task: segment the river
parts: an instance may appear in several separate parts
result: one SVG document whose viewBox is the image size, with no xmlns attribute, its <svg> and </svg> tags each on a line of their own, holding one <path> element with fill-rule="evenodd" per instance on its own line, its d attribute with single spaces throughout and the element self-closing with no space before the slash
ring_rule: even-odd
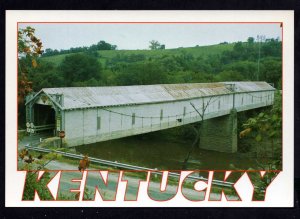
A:
<svg viewBox="0 0 300 219">
<path fill-rule="evenodd" d="M 185 142 L 172 142 L 156 138 L 143 138 L 134 136 L 125 138 L 76 147 L 76 151 L 83 154 L 87 154 L 92 157 L 134 165 L 150 168 L 156 168 L 160 170 L 183 170 L 183 163 L 191 147 L 191 143 Z M 196 146 L 191 154 L 186 167 L 187 170 L 228 170 L 241 169 L 246 170 L 250 168 L 257 169 L 257 164 L 254 157 L 246 156 L 240 153 L 225 153 L 200 149 Z"/>
</svg>

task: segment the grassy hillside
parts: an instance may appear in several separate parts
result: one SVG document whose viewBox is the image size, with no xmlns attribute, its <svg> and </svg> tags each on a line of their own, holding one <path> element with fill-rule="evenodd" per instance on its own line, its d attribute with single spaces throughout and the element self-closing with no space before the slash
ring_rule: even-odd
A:
<svg viewBox="0 0 300 219">
<path fill-rule="evenodd" d="M 60 54 L 52 53 L 38 59 L 38 67 L 34 68 L 30 68 L 29 79 L 33 85 L 33 89 L 38 91 L 42 88 L 48 87 L 77 86 L 104 86 L 158 84 L 167 83 L 186 83 L 228 81 L 259 80 L 266 81 L 270 83 L 274 83 L 276 87 L 280 88 L 281 80 L 281 71 L 282 67 L 281 62 L 281 42 L 277 40 L 271 39 L 260 45 L 254 41 L 244 42 L 239 42 L 228 44 L 222 44 L 185 48 L 150 50 L 106 50 L 99 48 L 88 47 L 89 49 L 78 47 L 77 49 L 63 50 Z M 260 51 L 260 64 L 259 73 L 257 68 L 259 51 Z M 31 60 L 24 59 L 24 64 L 31 65 Z"/>
<path fill-rule="evenodd" d="M 204 58 L 210 55 L 220 54 L 224 51 L 228 50 L 232 50 L 234 44 L 217 44 L 219 45 L 201 46 L 186 48 L 167 49 L 163 50 L 108 50 L 98 51 L 99 56 L 98 60 L 102 63 L 104 63 L 106 59 L 107 60 L 111 59 L 117 55 L 126 55 L 126 56 L 134 54 L 135 55 L 145 55 L 147 59 L 148 58 L 157 58 L 165 56 L 179 55 L 183 53 L 187 53 L 194 56 L 196 58 L 200 56 Z M 75 53 L 72 53 L 68 54 L 64 54 L 51 56 L 41 58 L 44 60 L 52 63 L 56 65 L 59 65 L 65 57 Z"/>
</svg>

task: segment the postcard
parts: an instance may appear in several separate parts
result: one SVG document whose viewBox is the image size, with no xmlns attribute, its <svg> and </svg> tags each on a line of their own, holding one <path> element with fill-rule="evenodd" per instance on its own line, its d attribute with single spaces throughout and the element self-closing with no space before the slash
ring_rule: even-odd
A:
<svg viewBox="0 0 300 219">
<path fill-rule="evenodd" d="M 243 207 L 293 207 L 293 180 L 294 134 L 293 130 L 294 36 L 293 11 L 6 11 L 6 136 L 5 153 L 6 206 L 24 207 L 28 206 L 43 207 Z"/>
</svg>

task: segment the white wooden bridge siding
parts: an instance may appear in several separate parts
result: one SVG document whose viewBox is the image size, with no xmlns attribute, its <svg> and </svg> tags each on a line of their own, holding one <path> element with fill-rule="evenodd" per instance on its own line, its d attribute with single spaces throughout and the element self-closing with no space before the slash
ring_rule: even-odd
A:
<svg viewBox="0 0 300 219">
<path fill-rule="evenodd" d="M 210 103 L 205 111 L 204 120 L 229 114 L 233 106 L 233 94 L 226 95 L 222 95 L 210 97 L 199 98 L 188 100 L 169 102 L 112 107 L 94 108 L 90 108 L 79 110 L 66 111 L 64 115 L 64 120 L 73 122 L 65 122 L 66 139 L 69 146 L 73 146 L 92 143 L 134 135 L 151 132 L 197 122 L 201 120 L 199 115 L 190 104 L 191 101 L 200 112 L 204 101 L 204 106 L 209 100 Z M 261 92 L 251 92 L 234 94 L 235 101 L 234 102 L 237 112 L 272 105 L 274 100 L 274 91 L 263 91 Z M 101 117 L 100 129 L 97 129 L 97 117 Z M 135 113 L 135 124 L 132 124 L 132 114 Z M 163 109 L 163 116 L 160 120 L 160 113 Z M 187 109 L 184 116 L 184 107 Z M 182 119 L 181 123 L 176 119 Z M 140 116 L 145 117 L 149 118 L 140 118 Z"/>
</svg>

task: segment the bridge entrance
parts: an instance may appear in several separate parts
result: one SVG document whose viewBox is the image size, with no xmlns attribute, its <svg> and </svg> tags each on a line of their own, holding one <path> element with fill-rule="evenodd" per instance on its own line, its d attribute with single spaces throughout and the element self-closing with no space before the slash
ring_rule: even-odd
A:
<svg viewBox="0 0 300 219">
<path fill-rule="evenodd" d="M 47 105 L 35 104 L 34 107 L 35 117 L 34 119 L 35 123 L 37 126 L 44 125 L 54 124 L 55 122 L 55 113 L 54 109 Z"/>
<path fill-rule="evenodd" d="M 41 132 L 48 132 L 46 131 L 53 133 L 54 136 L 55 132 L 54 134 L 55 125 L 56 121 L 55 122 L 56 115 L 55 111 L 50 105 L 34 104 L 33 109 L 34 107 L 34 133 Z"/>
</svg>

